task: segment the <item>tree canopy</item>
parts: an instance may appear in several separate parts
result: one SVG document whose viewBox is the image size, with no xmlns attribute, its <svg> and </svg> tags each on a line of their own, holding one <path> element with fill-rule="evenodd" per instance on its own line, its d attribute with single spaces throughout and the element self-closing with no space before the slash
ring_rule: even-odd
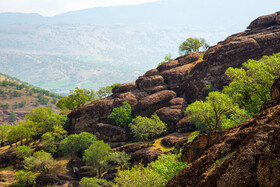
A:
<svg viewBox="0 0 280 187">
<path fill-rule="evenodd" d="M 132 122 L 132 109 L 130 105 L 125 101 L 124 101 L 122 106 L 115 108 L 114 108 L 112 112 L 108 117 L 114 121 L 116 125 L 123 127 L 125 127 Z"/>
<path fill-rule="evenodd" d="M 200 48 L 203 48 L 205 50 L 209 48 L 209 45 L 207 44 L 205 39 L 203 38 L 187 38 L 179 47 L 179 54 L 182 55 L 187 54 L 193 52 L 199 51 Z"/>
</svg>

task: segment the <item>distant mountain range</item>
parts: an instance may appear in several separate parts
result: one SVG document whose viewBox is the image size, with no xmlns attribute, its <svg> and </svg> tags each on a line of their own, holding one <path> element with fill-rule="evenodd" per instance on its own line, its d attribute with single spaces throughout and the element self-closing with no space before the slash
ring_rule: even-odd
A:
<svg viewBox="0 0 280 187">
<path fill-rule="evenodd" d="M 176 58 L 179 44 L 188 37 L 203 37 L 212 45 L 231 34 L 245 29 L 254 18 L 260 15 L 276 12 L 280 2 L 276 0 L 247 0 L 243 2 L 239 0 L 234 1 L 212 0 L 168 0 L 138 5 L 113 7 L 95 8 L 70 12 L 51 17 L 44 17 L 37 14 L 9 13 L 0 13 L 0 72 L 14 76 L 37 86 L 57 92 L 63 93 L 78 86 L 90 89 L 95 89 L 118 82 L 120 83 L 133 81 L 147 70 L 156 67 L 159 62 L 163 61 L 163 56 L 168 53 L 172 53 Z"/>
<path fill-rule="evenodd" d="M 43 24 L 66 23 L 105 24 L 113 24 L 117 23 L 122 24 L 152 23 L 154 24 L 171 25 L 184 26 L 189 25 L 207 27 L 231 27 L 248 25 L 251 20 L 261 15 L 269 14 L 274 12 L 279 11 L 280 2 L 277 0 L 237 0 L 233 1 L 217 0 L 164 0 L 162 1 L 154 2 L 137 5 L 110 7 L 102 7 L 70 12 L 51 17 L 43 17 L 38 14 L 6 13 L 0 13 L 0 25 L 24 23 L 33 24 Z"/>
</svg>

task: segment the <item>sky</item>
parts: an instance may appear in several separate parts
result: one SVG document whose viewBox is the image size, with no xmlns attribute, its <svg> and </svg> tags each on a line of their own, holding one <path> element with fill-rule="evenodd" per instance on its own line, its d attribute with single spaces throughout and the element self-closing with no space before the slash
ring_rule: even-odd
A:
<svg viewBox="0 0 280 187">
<path fill-rule="evenodd" d="M 11 12 L 34 13 L 38 13 L 43 16 L 52 16 L 71 11 L 84 9 L 96 7 L 115 6 L 124 5 L 133 5 L 151 2 L 160 1 L 158 0 L 0 0 L 0 12 Z"/>
</svg>

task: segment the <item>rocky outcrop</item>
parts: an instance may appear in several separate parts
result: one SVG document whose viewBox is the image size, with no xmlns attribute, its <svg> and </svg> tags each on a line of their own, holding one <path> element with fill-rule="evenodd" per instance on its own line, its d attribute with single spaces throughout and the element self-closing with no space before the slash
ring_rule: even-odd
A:
<svg viewBox="0 0 280 187">
<path fill-rule="evenodd" d="M 280 138 L 279 134 L 280 130 L 280 97 L 275 94 L 271 102 L 273 105 L 269 104 L 270 107 L 266 107 L 258 114 L 251 119 L 231 129 L 226 130 L 224 133 L 214 137 L 214 142 L 211 138 L 214 134 L 200 136 L 194 139 L 192 143 L 185 146 L 182 155 L 182 160 L 191 162 L 191 164 L 184 169 L 168 182 L 167 186 L 234 186 L 280 186 Z M 279 79 L 275 83 L 271 93 L 279 92 Z M 202 152 L 200 151 L 206 149 Z"/>
<path fill-rule="evenodd" d="M 95 133 L 98 138 L 104 140 L 104 141 L 115 142 L 119 142 L 126 141 L 128 138 L 128 136 L 125 129 L 123 129 L 123 128 L 108 124 L 106 124 L 100 123 L 96 125 L 96 129 Z"/>
<path fill-rule="evenodd" d="M 71 120 L 71 124 L 72 132 L 78 133 L 84 131 L 94 132 L 98 123 L 113 124 L 108 118 L 114 107 L 118 107 L 122 105 L 123 101 L 127 101 L 132 107 L 134 117 L 138 115 L 149 117 L 152 113 L 157 113 L 161 120 L 167 123 L 169 132 L 177 131 L 182 132 L 192 131 L 195 127 L 184 116 L 183 112 L 187 105 L 197 100 L 201 100 L 205 98 L 210 91 L 206 89 L 206 85 L 212 84 L 212 90 L 221 90 L 224 85 L 228 84 L 228 78 L 224 74 L 227 68 L 232 67 L 241 67 L 243 63 L 250 59 L 259 59 L 263 56 L 272 54 L 280 51 L 280 19 L 279 12 L 269 15 L 260 17 L 252 22 L 246 31 L 232 35 L 216 45 L 209 48 L 205 53 L 197 52 L 181 56 L 172 61 L 165 63 L 154 69 L 147 71 L 144 75 L 139 77 L 135 82 L 122 84 L 117 86 L 113 89 L 113 95 L 103 99 L 95 101 L 70 113 L 68 116 Z"/>
</svg>

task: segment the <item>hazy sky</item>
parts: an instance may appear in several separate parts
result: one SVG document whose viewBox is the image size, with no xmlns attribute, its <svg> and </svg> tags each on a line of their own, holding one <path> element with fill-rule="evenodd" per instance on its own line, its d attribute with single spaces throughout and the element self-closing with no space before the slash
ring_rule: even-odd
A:
<svg viewBox="0 0 280 187">
<path fill-rule="evenodd" d="M 70 11 L 96 7 L 109 6 L 128 5 L 132 5 L 144 3 L 149 2 L 160 1 L 158 0 L 0 0 L 0 12 L 13 12 L 34 13 L 38 13 L 44 16 L 51 16 Z"/>
</svg>

